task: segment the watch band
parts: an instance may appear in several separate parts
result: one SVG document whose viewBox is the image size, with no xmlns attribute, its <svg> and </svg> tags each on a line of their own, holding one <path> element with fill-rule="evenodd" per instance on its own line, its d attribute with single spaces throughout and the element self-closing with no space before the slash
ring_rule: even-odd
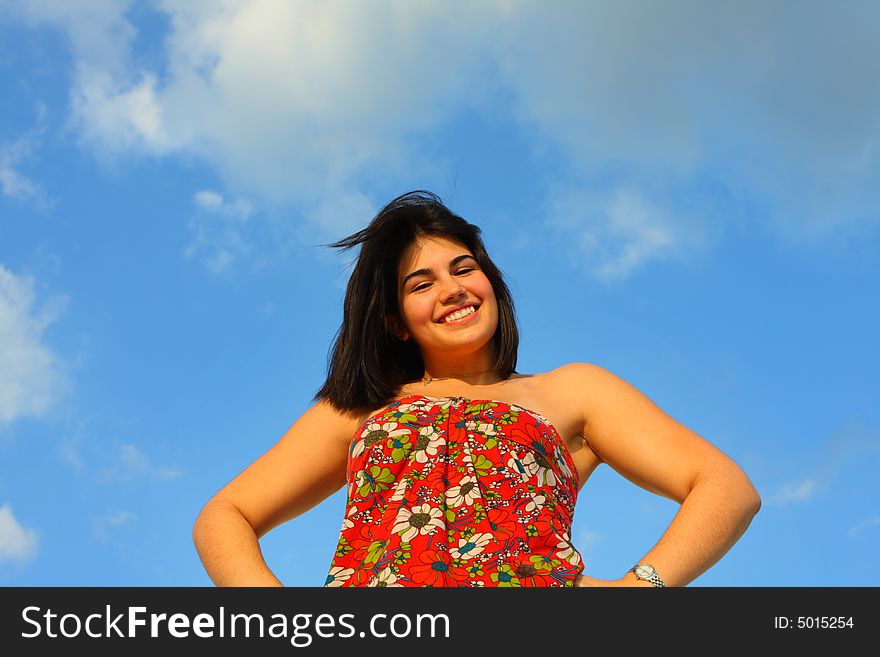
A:
<svg viewBox="0 0 880 657">
<path fill-rule="evenodd" d="M 639 563 L 631 568 L 629 572 L 633 572 L 638 579 L 644 580 L 649 582 L 656 587 L 665 587 L 665 585 L 660 577 L 652 565 L 644 563 Z M 639 574 L 638 570 L 642 570 L 644 576 Z"/>
</svg>

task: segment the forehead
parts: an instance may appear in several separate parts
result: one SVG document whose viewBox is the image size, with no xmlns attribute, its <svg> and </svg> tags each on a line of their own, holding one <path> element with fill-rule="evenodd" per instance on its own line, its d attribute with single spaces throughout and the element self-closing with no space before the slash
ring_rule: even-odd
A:
<svg viewBox="0 0 880 657">
<path fill-rule="evenodd" d="M 434 268 L 446 265 L 453 257 L 463 254 L 473 255 L 469 248 L 459 242 L 449 238 L 440 236 L 420 236 L 403 251 L 399 271 L 400 278 L 413 270 L 423 268 Z"/>
</svg>

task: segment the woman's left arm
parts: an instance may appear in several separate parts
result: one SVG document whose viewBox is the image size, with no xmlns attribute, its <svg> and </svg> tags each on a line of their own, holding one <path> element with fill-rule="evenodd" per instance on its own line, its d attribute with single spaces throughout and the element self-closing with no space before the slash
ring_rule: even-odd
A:
<svg viewBox="0 0 880 657">
<path fill-rule="evenodd" d="M 652 564 L 666 586 L 685 586 L 718 561 L 741 537 L 760 508 L 761 501 L 758 493 L 743 470 L 729 457 L 695 433 L 672 418 L 632 385 L 597 365 L 585 363 L 572 363 L 556 370 L 571 402 L 583 410 L 583 436 L 596 456 L 630 481 L 647 490 L 678 502 L 681 507 L 656 545 L 641 558 L 632 562 Z M 654 586 L 629 572 L 616 580 L 601 580 L 588 576 L 579 577 L 577 586 Z"/>
</svg>

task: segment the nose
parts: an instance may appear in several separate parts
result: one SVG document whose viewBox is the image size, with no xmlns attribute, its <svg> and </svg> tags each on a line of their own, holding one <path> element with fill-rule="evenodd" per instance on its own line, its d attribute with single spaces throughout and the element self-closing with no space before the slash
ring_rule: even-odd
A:
<svg viewBox="0 0 880 657">
<path fill-rule="evenodd" d="M 447 283 L 443 289 L 442 299 L 444 303 L 447 303 L 457 299 L 463 295 L 467 294 L 466 290 L 460 282 L 453 278 Z"/>
</svg>

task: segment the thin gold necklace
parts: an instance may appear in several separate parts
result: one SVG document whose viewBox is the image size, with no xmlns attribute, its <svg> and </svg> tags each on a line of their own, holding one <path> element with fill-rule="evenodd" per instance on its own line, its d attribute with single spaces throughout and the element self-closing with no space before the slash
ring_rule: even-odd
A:
<svg viewBox="0 0 880 657">
<path fill-rule="evenodd" d="M 426 379 L 422 379 L 423 386 L 427 386 L 430 382 L 439 380 L 443 380 L 452 378 L 468 376 L 475 376 L 481 374 L 496 371 L 493 369 L 492 369 L 474 373 L 469 373 L 455 374 L 442 377 L 430 377 L 430 376 Z"/>
</svg>

